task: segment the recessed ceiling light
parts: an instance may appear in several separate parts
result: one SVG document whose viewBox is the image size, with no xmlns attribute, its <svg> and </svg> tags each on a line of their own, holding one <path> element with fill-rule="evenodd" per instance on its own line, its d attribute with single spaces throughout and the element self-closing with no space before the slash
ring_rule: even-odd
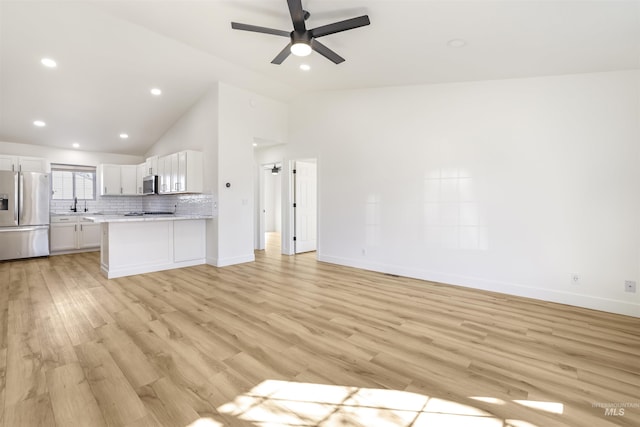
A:
<svg viewBox="0 0 640 427">
<path fill-rule="evenodd" d="M 33 122 L 34 125 L 38 127 L 42 127 L 46 126 L 46 124 L 45 122 L 40 120 L 37 120 Z"/>
<path fill-rule="evenodd" d="M 162 93 L 161 89 L 157 88 L 152 88 L 150 91 L 151 94 L 155 96 L 158 96 L 162 94 Z"/>
<path fill-rule="evenodd" d="M 118 136 L 122 139 L 126 139 L 130 136 L 129 135 L 125 133 L 122 133 Z"/>
<path fill-rule="evenodd" d="M 302 70 L 305 71 L 309 71 L 311 69 L 310 65 L 306 64 L 302 64 L 298 67 Z"/>
<path fill-rule="evenodd" d="M 257 147 L 258 145 L 258 144 L 254 142 L 252 145 L 254 146 L 252 147 Z"/>
<path fill-rule="evenodd" d="M 76 142 L 77 143 L 73 143 L 72 146 L 74 148 L 79 148 L 80 146 L 80 144 Z"/>
<path fill-rule="evenodd" d="M 447 44 L 449 47 L 456 48 L 460 48 L 466 46 L 467 42 L 465 40 L 461 39 L 453 39 L 449 41 L 448 40 Z"/>
<path fill-rule="evenodd" d="M 57 67 L 57 63 L 53 59 L 47 58 L 42 58 L 41 61 L 41 63 L 45 66 L 49 68 L 53 68 Z"/>
</svg>

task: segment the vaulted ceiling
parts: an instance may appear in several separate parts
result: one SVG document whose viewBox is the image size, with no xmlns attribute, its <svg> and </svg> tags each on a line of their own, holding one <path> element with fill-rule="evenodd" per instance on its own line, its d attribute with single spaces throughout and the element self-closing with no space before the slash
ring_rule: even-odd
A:
<svg viewBox="0 0 640 427">
<path fill-rule="evenodd" d="M 287 43 L 287 38 L 232 30 L 229 22 L 234 21 L 290 31 L 292 26 L 285 0 L 188 1 L 0 1 L 0 6 L 0 141 L 70 148 L 75 141 L 85 150 L 142 155 L 211 85 L 220 80 L 285 102 L 316 91 L 513 78 L 595 72 L 640 68 L 640 1 L 531 1 L 513 0 L 491 1 L 400 1 L 396 0 L 360 1 L 303 0 L 303 7 L 312 14 L 306 24 L 310 28 L 368 13 L 372 25 L 324 37 L 321 41 L 347 60 L 337 66 L 316 53 L 304 58 L 290 56 L 281 66 L 269 63 Z M 39 61 L 46 56 L 57 61 L 57 68 L 45 68 Z M 162 89 L 162 96 L 152 96 L 148 91 L 154 87 Z M 34 119 L 46 122 L 45 127 L 34 127 Z M 298 68 L 303 62 L 312 68 L 307 72 Z M 120 132 L 130 135 L 126 140 L 119 138 Z"/>
</svg>

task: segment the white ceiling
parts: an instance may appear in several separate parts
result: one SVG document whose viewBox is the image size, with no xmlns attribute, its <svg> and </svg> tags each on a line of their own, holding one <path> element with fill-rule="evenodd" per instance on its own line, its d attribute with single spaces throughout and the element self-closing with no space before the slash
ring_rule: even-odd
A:
<svg viewBox="0 0 640 427">
<path fill-rule="evenodd" d="M 142 155 L 214 82 L 222 81 L 285 101 L 312 91 L 526 77 L 640 68 L 640 1 L 531 1 L 513 0 L 491 1 L 399 1 L 395 0 L 357 1 L 302 0 L 304 8 L 312 14 L 306 25 L 311 28 L 368 13 L 372 25 L 325 37 L 321 41 L 347 60 L 338 66 L 315 53 L 305 59 L 291 56 L 280 67 L 269 63 L 289 41 L 282 37 L 232 30 L 229 22 L 234 21 L 290 31 L 292 26 L 285 0 L 185 1 L 0 1 L 0 141 L 68 148 L 77 141 L 83 150 Z M 47 69 L 40 64 L 41 57 L 51 57 L 59 63 L 56 69 Z M 448 40 L 463 39 L 468 44 L 461 48 L 447 47 Z M 156 98 L 148 94 L 151 87 L 161 87 L 164 95 Z M 48 126 L 38 129 L 31 124 L 36 119 L 44 120 Z M 305 73 L 297 67 L 304 62 L 313 68 Z M 117 137 L 122 131 L 131 135 L 127 141 Z"/>
</svg>

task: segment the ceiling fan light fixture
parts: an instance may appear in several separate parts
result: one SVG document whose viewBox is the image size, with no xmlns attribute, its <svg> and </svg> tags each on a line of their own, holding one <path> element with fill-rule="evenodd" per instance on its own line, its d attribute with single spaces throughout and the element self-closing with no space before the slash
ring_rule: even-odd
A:
<svg viewBox="0 0 640 427">
<path fill-rule="evenodd" d="M 293 44 L 292 43 L 290 50 L 292 54 L 298 56 L 302 57 L 310 55 L 312 51 L 312 49 L 310 45 L 306 43 L 302 42 L 297 42 Z"/>
</svg>

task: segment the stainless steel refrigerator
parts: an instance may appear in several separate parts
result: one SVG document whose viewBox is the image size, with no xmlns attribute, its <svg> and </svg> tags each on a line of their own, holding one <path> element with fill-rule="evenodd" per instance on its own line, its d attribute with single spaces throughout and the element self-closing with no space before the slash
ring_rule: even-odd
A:
<svg viewBox="0 0 640 427">
<path fill-rule="evenodd" d="M 49 226 L 50 222 L 49 211 L 50 190 L 48 173 L 0 171 L 0 260 L 45 256 L 49 255 Z"/>
</svg>

